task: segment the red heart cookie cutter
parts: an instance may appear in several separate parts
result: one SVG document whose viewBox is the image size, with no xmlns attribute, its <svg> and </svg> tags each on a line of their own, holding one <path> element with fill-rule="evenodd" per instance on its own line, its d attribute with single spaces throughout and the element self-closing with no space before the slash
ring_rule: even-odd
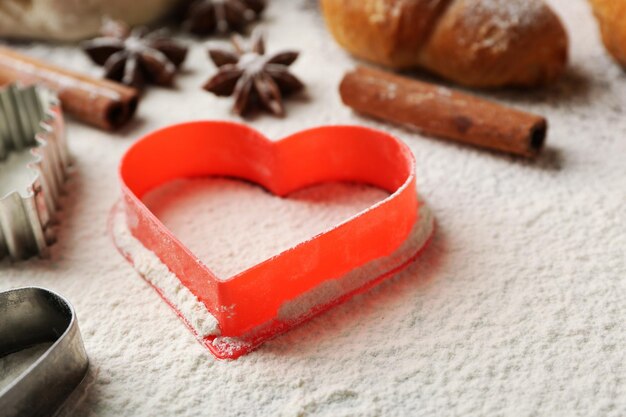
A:
<svg viewBox="0 0 626 417">
<path fill-rule="evenodd" d="M 433 228 L 432 218 L 426 219 L 417 197 L 414 172 L 414 158 L 406 145 L 388 134 L 367 128 L 352 126 L 321 127 L 300 132 L 276 142 L 269 140 L 251 128 L 236 123 L 203 121 L 176 125 L 151 133 L 131 146 L 123 158 L 120 167 L 126 228 L 143 246 L 153 252 L 216 320 L 218 329 L 210 334 L 202 334 L 155 282 L 148 280 L 177 312 L 205 346 L 218 358 L 235 358 L 251 350 L 264 341 L 380 282 L 410 264 L 431 239 Z M 141 199 L 149 190 L 176 179 L 208 176 L 232 177 L 256 183 L 277 196 L 286 196 L 296 190 L 320 183 L 342 181 L 363 183 L 388 191 L 391 195 L 369 208 L 322 233 L 227 279 L 218 277 L 181 243 L 144 204 Z M 132 255 L 118 245 L 124 255 L 132 261 Z M 416 227 L 427 219 L 426 227 Z"/>
</svg>

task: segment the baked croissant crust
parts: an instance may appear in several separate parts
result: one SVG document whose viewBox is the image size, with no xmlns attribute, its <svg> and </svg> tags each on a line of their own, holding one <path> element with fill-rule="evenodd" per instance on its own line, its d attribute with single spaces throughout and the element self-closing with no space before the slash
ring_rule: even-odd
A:
<svg viewBox="0 0 626 417">
<path fill-rule="evenodd" d="M 599 23 L 603 42 L 610 54 L 626 69 L 626 0 L 591 0 L 595 15 Z"/>
<path fill-rule="evenodd" d="M 550 83 L 561 75 L 567 62 L 568 48 L 567 34 L 558 17 L 542 0 L 322 0 L 322 6 L 327 25 L 337 42 L 357 57 L 396 69 L 420 67 L 460 84 L 473 87 L 534 86 Z"/>
</svg>

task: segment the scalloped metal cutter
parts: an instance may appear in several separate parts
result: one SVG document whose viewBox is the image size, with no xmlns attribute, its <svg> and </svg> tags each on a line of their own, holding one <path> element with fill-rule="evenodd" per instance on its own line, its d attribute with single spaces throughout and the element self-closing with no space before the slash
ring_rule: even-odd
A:
<svg viewBox="0 0 626 417">
<path fill-rule="evenodd" d="M 59 199 L 61 188 L 67 177 L 67 170 L 70 164 L 70 158 L 67 147 L 62 113 L 59 101 L 53 91 L 37 86 L 22 87 L 15 85 L 0 89 L 0 259 L 7 256 L 14 260 L 24 259 L 36 255 L 44 257 L 48 254 L 48 246 L 55 241 L 54 224 L 56 220 L 55 213 L 59 206 Z M 22 152 L 30 148 L 30 155 Z"/>
</svg>

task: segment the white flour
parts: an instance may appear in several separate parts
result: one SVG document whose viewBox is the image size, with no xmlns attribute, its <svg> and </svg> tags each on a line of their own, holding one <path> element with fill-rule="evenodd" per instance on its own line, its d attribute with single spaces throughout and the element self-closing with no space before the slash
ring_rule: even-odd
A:
<svg viewBox="0 0 626 417">
<path fill-rule="evenodd" d="M 186 320 L 197 336 L 202 337 L 219 334 L 219 330 L 217 320 L 195 296 L 190 292 L 155 254 L 143 246 L 130 232 L 126 226 L 125 215 L 120 205 L 112 215 L 112 231 L 117 247 L 131 258 L 135 269 L 159 291 Z"/>
<path fill-rule="evenodd" d="M 386 274 L 403 265 L 415 256 L 431 237 L 434 230 L 434 219 L 429 208 L 424 203 L 420 209 L 420 216 L 405 242 L 389 256 L 374 260 L 350 272 L 338 279 L 328 281 L 291 301 L 284 304 L 279 311 L 279 318 L 286 321 L 296 319 L 307 314 L 313 308 L 318 305 L 330 302 L 340 296 L 359 288 L 371 280 Z"/>
<path fill-rule="evenodd" d="M 228 278 L 330 228 L 385 198 L 389 195 L 377 188 L 338 183 L 327 184 L 322 187 L 312 187 L 292 193 L 287 199 L 274 196 L 257 186 L 228 179 L 175 181 L 153 190 L 144 197 L 145 203 L 153 212 L 174 234 L 220 278 Z M 233 233 L 245 238 L 234 240 L 225 238 Z M 212 218 L 218 212 L 220 222 L 205 221 Z"/>
<path fill-rule="evenodd" d="M 320 19 L 299 0 L 271 0 L 266 16 L 269 51 L 296 48 L 303 52 L 291 69 L 307 84 L 307 96 L 286 101 L 286 119 L 259 116 L 249 123 L 270 138 L 279 138 L 304 128 L 325 124 L 360 124 L 385 129 L 405 141 L 416 155 L 418 188 L 436 214 L 438 227 L 434 242 L 415 265 L 386 283 L 273 340 L 251 354 L 231 362 L 217 362 L 115 249 L 105 227 L 107 216 L 120 195 L 116 167 L 122 154 L 139 136 L 168 124 L 202 118 L 238 120 L 228 112 L 233 100 L 210 96 L 199 88 L 214 71 L 203 46 L 196 42 L 175 89 L 148 88 L 135 123 L 113 135 L 69 121 L 69 138 L 77 169 L 68 185 L 58 243 L 53 246 L 52 260 L 0 265 L 0 289 L 37 284 L 64 294 L 75 306 L 95 380 L 63 414 L 70 417 L 235 416 L 482 416 L 621 417 L 626 415 L 626 301 L 626 213 L 623 206 L 626 199 L 626 74 L 614 64 L 602 47 L 589 6 L 585 0 L 551 0 L 568 27 L 571 39 L 571 70 L 558 85 L 534 92 L 510 91 L 483 93 L 489 97 L 548 117 L 550 125 L 545 153 L 534 163 L 429 138 L 359 117 L 342 105 L 336 88 L 344 72 L 354 66 L 354 61 L 331 40 Z M 284 232 L 246 246 L 254 237 L 243 229 L 219 229 L 225 249 L 245 250 L 245 257 L 233 256 L 217 265 L 225 274 L 246 268 L 248 255 L 275 253 L 268 245 L 285 244 Z M 98 72 L 77 49 L 34 45 L 29 52 L 78 70 Z M 255 194 L 232 195 L 228 208 L 247 224 L 254 225 L 254 213 L 275 207 L 271 201 L 259 201 L 253 208 L 235 202 Z M 234 214 L 217 210 L 206 227 L 215 231 Z M 287 234 L 302 237 L 314 229 L 310 222 L 292 223 Z M 289 219 L 302 218 L 304 206 L 289 207 Z M 224 193 L 235 192 L 224 183 Z"/>
</svg>

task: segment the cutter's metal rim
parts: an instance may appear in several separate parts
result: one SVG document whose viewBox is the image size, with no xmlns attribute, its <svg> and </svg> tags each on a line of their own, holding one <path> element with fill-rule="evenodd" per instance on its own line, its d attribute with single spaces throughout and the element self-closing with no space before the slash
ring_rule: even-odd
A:
<svg viewBox="0 0 626 417">
<path fill-rule="evenodd" d="M 7 412 L 6 416 L 33 417 L 52 415 L 61 407 L 67 398 L 83 380 L 87 373 L 89 362 L 79 330 L 76 312 L 71 303 L 63 296 L 47 288 L 35 286 L 27 286 L 0 292 L 0 307 L 13 294 L 23 292 L 33 292 L 33 297 L 39 293 L 60 304 L 66 310 L 69 320 L 65 329 L 55 340 L 49 348 L 7 386 L 0 391 L 0 410 Z M 44 383 L 51 379 L 63 382 L 59 390 L 59 384 L 51 386 Z M 17 351 L 30 347 L 18 343 L 15 347 Z M 49 395 L 56 387 L 57 395 Z"/>
</svg>

